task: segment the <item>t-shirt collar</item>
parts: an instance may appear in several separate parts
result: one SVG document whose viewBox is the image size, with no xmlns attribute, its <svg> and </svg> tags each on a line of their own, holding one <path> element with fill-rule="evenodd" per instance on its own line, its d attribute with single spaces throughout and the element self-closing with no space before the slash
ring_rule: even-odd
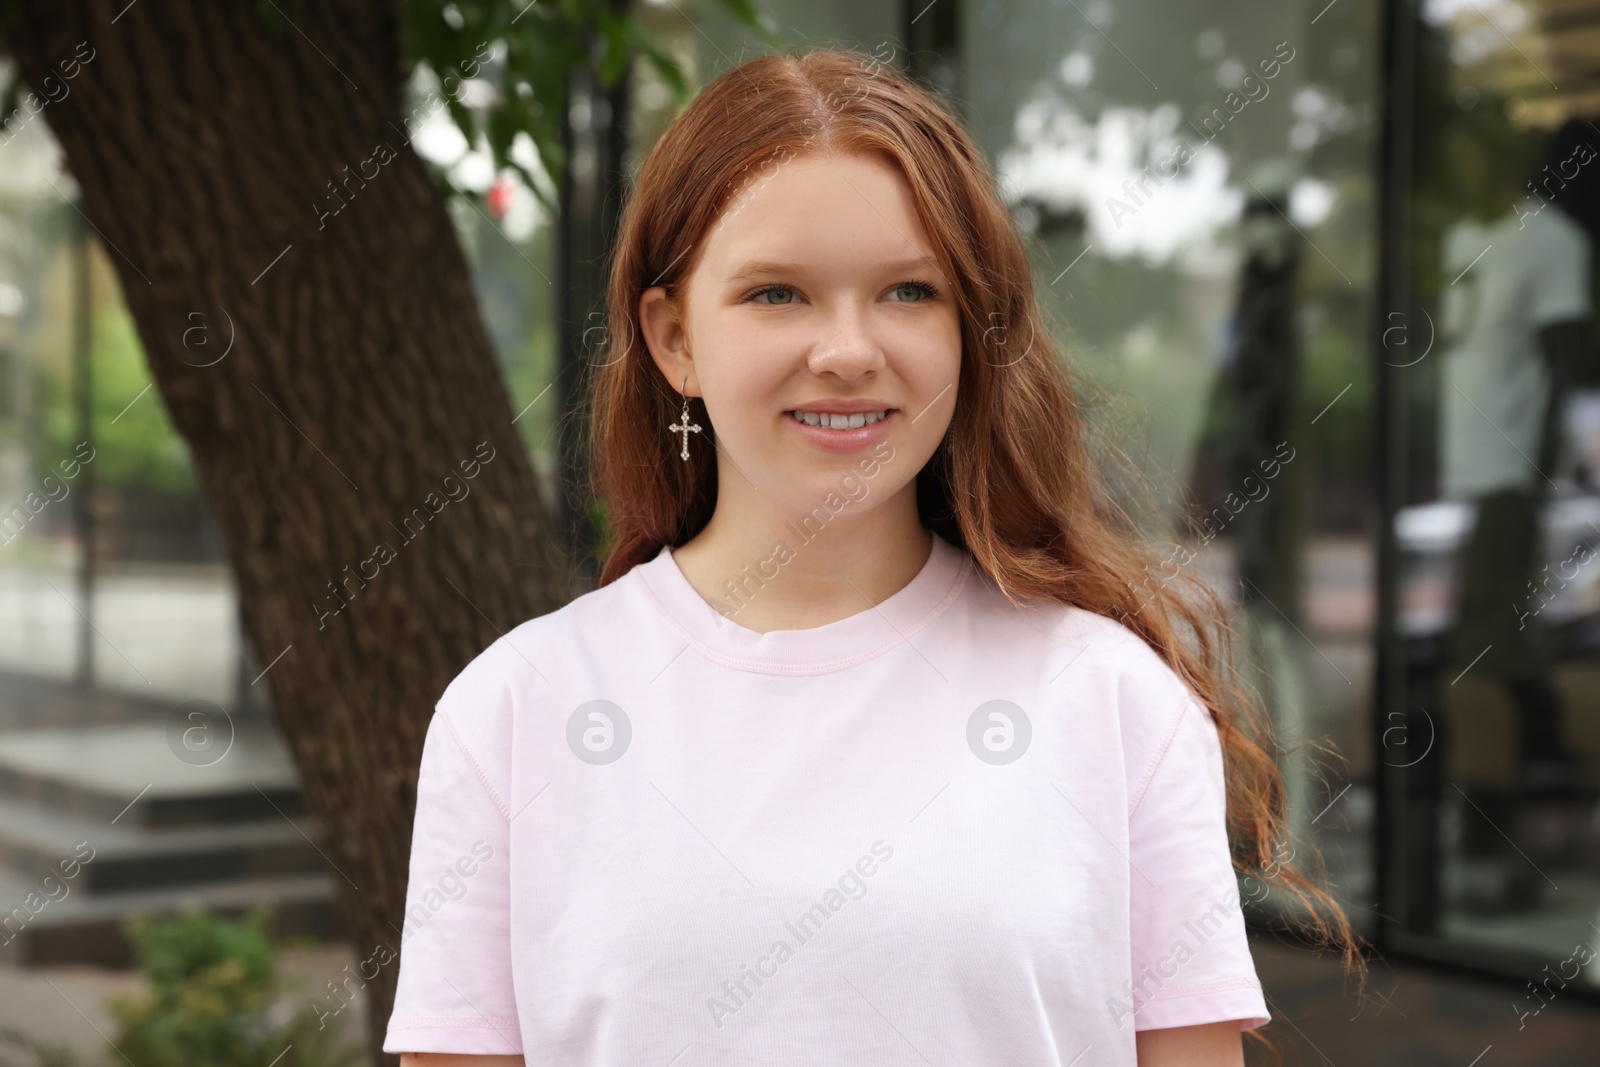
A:
<svg viewBox="0 0 1600 1067">
<path fill-rule="evenodd" d="M 739 669 L 772 674 L 821 674 L 860 664 L 907 642 L 915 643 L 917 633 L 955 602 L 975 565 L 969 553 L 932 533 L 932 551 L 923 566 L 907 585 L 876 605 L 819 627 L 761 633 L 742 626 L 707 603 L 689 582 L 666 545 L 651 560 L 632 571 L 638 589 L 667 623 L 699 653 L 715 662 Z M 749 569 L 751 574 L 767 581 L 781 580 L 781 564 L 774 560 Z M 760 586 L 753 576 L 750 586 L 759 595 Z"/>
</svg>

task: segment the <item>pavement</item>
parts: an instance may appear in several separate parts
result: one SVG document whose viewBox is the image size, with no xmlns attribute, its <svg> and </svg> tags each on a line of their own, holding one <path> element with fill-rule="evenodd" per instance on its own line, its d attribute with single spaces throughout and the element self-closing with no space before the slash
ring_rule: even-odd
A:
<svg viewBox="0 0 1600 1067">
<path fill-rule="evenodd" d="M 1455 975 L 1414 964 L 1371 959 L 1364 996 L 1358 998 L 1335 957 L 1252 933 L 1252 951 L 1274 1019 L 1261 1031 L 1272 1031 L 1281 1048 L 1283 1067 L 1596 1067 L 1600 1062 L 1600 1003 L 1563 995 L 1558 980 L 1552 979 L 1543 999 L 1511 982 Z M 1263 1067 L 1276 1061 L 1246 1042 L 1247 1067 Z"/>
</svg>

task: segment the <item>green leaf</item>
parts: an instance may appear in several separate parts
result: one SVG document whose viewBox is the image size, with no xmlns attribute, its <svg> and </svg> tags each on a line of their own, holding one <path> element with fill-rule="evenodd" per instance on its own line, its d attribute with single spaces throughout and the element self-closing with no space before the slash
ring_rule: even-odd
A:
<svg viewBox="0 0 1600 1067">
<path fill-rule="evenodd" d="M 675 101 L 680 107 L 688 103 L 692 94 L 686 78 L 674 59 L 661 48 L 653 34 L 637 20 L 632 20 L 630 26 L 634 45 L 649 62 L 671 91 Z"/>
<path fill-rule="evenodd" d="M 501 0 L 400 0 L 398 16 L 404 70 L 409 74 L 417 63 L 425 63 L 442 81 L 476 73 L 496 84 L 497 100 L 481 108 L 470 108 L 444 93 L 452 121 L 473 146 L 481 129 L 487 135 L 497 168 L 514 167 L 549 210 L 554 210 L 526 169 L 509 161 L 509 152 L 518 132 L 529 135 L 544 170 L 558 187 L 568 163 L 561 149 L 561 123 L 565 120 L 569 79 L 575 69 L 593 65 L 600 84 L 609 89 L 619 84 L 639 58 L 649 63 L 681 107 L 689 102 L 694 92 L 686 72 L 648 29 L 627 9 L 621 11 L 602 0 Z M 787 48 L 771 18 L 751 0 L 719 0 L 737 21 L 774 49 Z M 483 61 L 489 45 L 499 45 L 496 63 Z M 454 195 L 464 195 L 436 176 L 436 183 Z"/>
<path fill-rule="evenodd" d="M 630 42 L 629 26 L 634 20 L 627 15 L 619 16 L 602 8 L 597 14 L 597 24 L 604 46 L 599 65 L 599 78 L 602 85 L 607 88 L 615 87 L 627 71 L 632 57 Z"/>
<path fill-rule="evenodd" d="M 761 11 L 748 0 L 721 0 L 722 4 L 743 24 L 752 30 L 766 43 L 773 48 L 782 50 L 788 48 L 788 43 L 777 32 L 777 26 L 769 15 Z"/>
</svg>

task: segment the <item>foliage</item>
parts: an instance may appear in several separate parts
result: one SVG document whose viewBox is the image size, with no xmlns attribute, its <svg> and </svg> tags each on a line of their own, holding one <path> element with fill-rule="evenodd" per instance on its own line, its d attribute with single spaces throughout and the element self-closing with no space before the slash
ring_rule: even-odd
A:
<svg viewBox="0 0 1600 1067">
<path fill-rule="evenodd" d="M 595 535 L 595 542 L 591 554 L 597 565 L 603 566 L 606 559 L 615 547 L 615 530 L 607 502 L 601 499 L 592 500 L 588 509 L 588 517 Z"/>
<path fill-rule="evenodd" d="M 319 1028 L 315 1006 L 308 1000 L 282 1025 L 273 1026 L 269 1014 L 279 990 L 274 968 L 273 947 L 264 929 L 271 909 L 262 904 L 237 923 L 194 909 L 177 917 L 156 920 L 137 916 L 123 922 L 148 982 L 144 993 L 107 1002 L 118 1025 L 113 1042 L 121 1055 L 144 1067 L 207 1067 L 224 1064 L 240 1067 L 335 1067 L 362 1062 L 365 1050 L 331 1045 L 331 1032 Z"/>
<path fill-rule="evenodd" d="M 416 63 L 423 63 L 439 77 L 445 107 L 468 144 L 476 145 L 482 133 L 492 153 L 496 174 L 507 168 L 515 170 L 552 213 L 555 208 L 541 182 L 510 154 L 517 134 L 527 134 L 551 180 L 559 187 L 567 162 L 561 142 L 561 125 L 566 116 L 567 79 L 571 70 L 592 65 L 603 88 L 615 87 L 636 57 L 650 63 L 681 107 L 693 94 L 682 69 L 621 0 L 400 0 L 402 47 L 408 76 Z M 775 49 L 784 46 L 767 17 L 757 12 L 751 0 L 720 0 L 740 21 Z M 495 87 L 492 99 L 477 114 L 462 101 L 462 78 L 483 77 Z"/>
<path fill-rule="evenodd" d="M 122 488 L 143 487 L 179 492 L 198 492 L 198 483 L 189 452 L 171 422 L 160 392 L 155 387 L 133 319 L 118 302 L 100 301 L 95 305 L 91 349 L 93 393 L 91 397 L 95 484 Z M 54 464 L 73 455 L 78 441 L 78 422 L 65 365 L 36 367 L 42 440 L 33 451 L 37 479 L 55 473 Z"/>
<path fill-rule="evenodd" d="M 367 1062 L 365 1047 L 335 1041 L 337 1031 L 322 1027 L 315 1004 L 306 998 L 301 1007 L 279 1003 L 283 992 L 275 972 L 272 944 L 265 931 L 271 908 L 261 904 L 237 922 L 192 909 L 176 917 L 126 919 L 122 927 L 134 946 L 146 987 L 136 995 L 108 998 L 107 1005 L 117 1024 L 103 1057 L 106 1064 L 134 1063 L 142 1067 L 352 1067 Z M 0 1037 L 31 1052 L 36 1067 L 89 1067 L 63 1047 L 40 1043 L 13 1028 L 0 1028 Z M 0 1067 L 22 1067 L 19 1063 L 0 1056 Z M 287 1020 L 277 1021 L 284 1007 L 289 1008 Z"/>
<path fill-rule="evenodd" d="M 567 113 L 567 79 L 573 70 L 593 66 L 602 88 L 614 88 L 637 58 L 649 63 L 682 106 L 694 95 L 683 70 L 632 10 L 631 0 L 396 0 L 400 30 L 399 72 L 408 80 L 418 62 L 430 68 L 443 84 L 443 104 L 469 145 L 477 145 L 482 133 L 492 153 L 496 172 L 514 169 L 552 212 L 555 208 L 541 182 L 509 153 L 519 132 L 528 135 L 545 172 L 558 186 L 566 165 L 560 127 Z M 285 42 L 309 8 L 308 0 L 254 0 L 255 15 L 267 36 Z M 774 50 L 786 47 L 772 21 L 750 0 L 718 0 L 736 19 Z M 0 78 L 0 117 L 14 112 L 28 88 L 14 69 L 9 78 Z M 495 89 L 487 104 L 470 108 L 461 98 L 460 84 L 462 79 L 483 78 Z M 0 27 L 19 24 L 25 18 L 18 0 L 0 0 Z M 445 187 L 442 192 L 475 199 L 477 194 Z"/>
<path fill-rule="evenodd" d="M 559 184 L 566 165 L 560 126 L 567 113 L 567 79 L 573 69 L 592 64 L 603 87 L 613 88 L 637 58 L 649 63 L 682 106 L 693 96 L 686 75 L 669 53 L 620 0 L 395 0 L 400 24 L 400 72 L 407 80 L 421 63 L 442 86 L 423 107 L 428 112 L 444 108 L 471 146 L 486 140 L 497 172 L 515 170 L 553 215 L 549 182 Z M 167 415 L 151 377 L 131 319 L 120 311 L 95 313 L 93 353 L 95 385 L 92 401 L 96 484 L 198 492 L 200 487 L 186 448 Z M 40 440 L 33 449 L 36 480 L 54 472 L 54 464 L 74 451 L 77 420 L 68 382 L 60 373 L 40 372 Z M 266 35 L 285 42 L 309 10 L 306 0 L 257 0 L 255 10 Z M 772 47 L 784 47 L 767 17 L 757 12 L 752 0 L 717 0 Z M 14 68 L 9 79 L 0 74 L 0 115 L 11 114 L 27 88 Z M 510 154 L 519 134 L 526 134 L 548 179 L 534 174 Z M 456 188 L 436 172 L 433 178 L 443 197 L 467 200 L 484 212 L 483 194 Z M 16 4 L 0 0 L 0 22 L 15 22 L 23 16 Z M 221 324 L 208 324 L 211 343 L 224 344 Z M 479 92 L 465 93 L 462 81 L 476 77 Z"/>
</svg>

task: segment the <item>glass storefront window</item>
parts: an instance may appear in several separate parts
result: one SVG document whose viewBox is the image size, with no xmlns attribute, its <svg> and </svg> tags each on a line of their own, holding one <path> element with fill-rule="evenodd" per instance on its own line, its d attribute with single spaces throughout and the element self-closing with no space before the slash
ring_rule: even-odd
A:
<svg viewBox="0 0 1600 1067">
<path fill-rule="evenodd" d="M 1375 255 L 1375 10 L 1371 4 L 1258 6 L 972 2 L 962 6 L 959 98 L 1034 243 L 1036 278 L 1072 362 L 1118 398 L 1099 418 L 1164 491 L 1170 522 L 1150 533 L 1233 598 L 1236 624 L 1265 674 L 1258 680 L 1281 739 L 1292 834 L 1324 852 L 1330 882 L 1360 924 L 1373 897 L 1373 756 L 1368 740 L 1375 610 L 1375 517 L 1368 429 L 1374 384 L 1370 361 Z M 1189 536 L 1179 521 L 1186 501 L 1203 533 Z M 1328 760 L 1315 745 L 1336 744 L 1344 759 Z"/>
<path fill-rule="evenodd" d="M 234 588 L 187 449 L 168 418 L 104 247 L 68 199 L 76 190 L 44 125 L 31 124 L 4 146 L 14 165 L 0 217 L 10 236 L 0 271 L 0 289 L 6 294 L 0 324 L 5 401 L 0 423 L 4 459 L 0 487 L 0 672 L 123 693 L 149 699 L 232 701 L 236 691 L 240 645 Z M 199 361 L 207 339 L 215 352 L 226 346 L 226 327 L 197 316 L 183 341 Z"/>
<path fill-rule="evenodd" d="M 1407 763 L 1397 788 L 1404 814 L 1396 823 L 1402 944 L 1418 952 L 1518 973 L 1556 967 L 1565 981 L 1600 985 L 1600 965 L 1588 964 L 1600 939 L 1600 870 L 1593 816 L 1600 789 L 1600 569 L 1600 380 L 1600 354 L 1594 334 L 1594 247 L 1600 232 L 1599 94 L 1584 88 L 1592 62 L 1591 21 L 1516 2 L 1475 3 L 1429 0 L 1406 8 L 1415 146 L 1398 178 L 1404 201 L 1403 278 L 1419 350 L 1385 362 L 1405 424 L 1394 532 L 1400 565 L 1400 614 L 1397 624 L 1408 729 L 1433 748 Z"/>
</svg>

